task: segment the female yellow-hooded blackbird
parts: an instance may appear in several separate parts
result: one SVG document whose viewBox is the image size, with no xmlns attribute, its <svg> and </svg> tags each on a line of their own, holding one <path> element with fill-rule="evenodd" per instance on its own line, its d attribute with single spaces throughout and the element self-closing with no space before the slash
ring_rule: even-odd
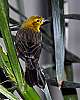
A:
<svg viewBox="0 0 80 100">
<path fill-rule="evenodd" d="M 40 29 L 41 25 L 42 25 L 48 21 L 46 20 L 44 20 L 44 18 L 40 16 L 32 16 L 30 17 L 26 20 L 23 22 L 21 27 L 18 31 L 16 35 L 16 46 L 18 54 L 21 58 L 25 61 L 26 65 L 25 78 L 27 83 L 31 86 L 37 85 L 38 86 L 41 88 L 44 88 L 45 86 L 45 79 L 43 73 L 42 73 L 38 63 L 41 51 L 42 45 L 41 47 L 42 41 L 42 35 Z"/>
</svg>

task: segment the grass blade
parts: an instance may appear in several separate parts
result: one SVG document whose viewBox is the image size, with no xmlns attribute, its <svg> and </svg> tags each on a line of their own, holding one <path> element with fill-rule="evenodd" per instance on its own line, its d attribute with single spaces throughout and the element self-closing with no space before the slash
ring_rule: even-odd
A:
<svg viewBox="0 0 80 100">
<path fill-rule="evenodd" d="M 1 84 L 0 86 L 0 92 L 4 95 L 11 100 L 17 100 L 19 99 L 15 97 L 11 92 L 7 91 L 6 87 L 5 89 Z"/>
<path fill-rule="evenodd" d="M 11 35 L 9 28 L 8 23 L 7 17 L 5 11 L 4 4 L 3 0 L 0 0 L 0 27 L 3 38 L 5 43 L 8 55 L 8 56 L 11 66 L 12 69 L 17 83 L 19 91 L 20 91 L 24 98 L 24 100 L 36 100 L 34 99 L 39 100 L 40 100 L 40 97 L 39 96 L 34 89 L 28 86 L 25 81 L 22 74 L 19 62 L 17 58 L 14 46 Z"/>
</svg>

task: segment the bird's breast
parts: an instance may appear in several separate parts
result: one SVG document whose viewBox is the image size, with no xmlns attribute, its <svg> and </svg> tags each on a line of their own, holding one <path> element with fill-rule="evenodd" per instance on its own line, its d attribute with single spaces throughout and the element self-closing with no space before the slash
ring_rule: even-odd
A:
<svg viewBox="0 0 80 100">
<path fill-rule="evenodd" d="M 42 37 L 41 32 L 33 32 L 32 30 L 28 29 L 27 30 L 23 30 L 24 32 L 23 33 L 23 37 L 25 41 L 31 42 L 37 44 L 41 42 L 42 41 Z"/>
</svg>

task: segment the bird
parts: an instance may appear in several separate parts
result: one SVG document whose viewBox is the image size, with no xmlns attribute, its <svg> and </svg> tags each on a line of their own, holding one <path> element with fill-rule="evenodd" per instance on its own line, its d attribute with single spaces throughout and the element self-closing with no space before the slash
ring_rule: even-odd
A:
<svg viewBox="0 0 80 100">
<path fill-rule="evenodd" d="M 45 77 L 41 70 L 40 66 L 39 65 L 39 58 L 41 53 L 42 45 L 42 33 L 40 29 L 42 25 L 43 25 L 49 22 L 50 21 L 46 19 L 41 16 L 32 16 L 23 21 L 22 25 L 21 26 L 17 32 L 16 35 L 16 39 L 15 43 L 18 56 L 23 60 L 25 61 L 26 68 L 24 69 L 26 69 L 25 72 L 25 79 L 28 85 L 32 87 L 36 85 L 40 88 L 43 88 L 44 89 L 46 83 L 45 81 Z"/>
</svg>

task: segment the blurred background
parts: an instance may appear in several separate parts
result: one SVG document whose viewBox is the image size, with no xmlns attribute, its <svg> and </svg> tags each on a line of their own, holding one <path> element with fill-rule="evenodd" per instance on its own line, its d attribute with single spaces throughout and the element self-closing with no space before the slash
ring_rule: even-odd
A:
<svg viewBox="0 0 80 100">
<path fill-rule="evenodd" d="M 42 16 L 46 18 L 49 18 L 51 15 L 51 9 L 49 0 L 8 0 L 10 5 L 21 12 L 21 13 L 27 17 L 34 15 L 37 15 Z M 67 50 L 78 57 L 79 59 L 80 57 L 80 27 L 79 29 L 80 25 L 80 21 L 79 20 L 67 19 L 65 21 L 66 25 L 65 30 L 65 46 L 66 50 Z M 40 100 L 63 100 L 63 98 L 61 90 L 58 88 L 60 87 L 52 86 L 48 84 L 48 87 L 46 86 L 44 91 L 41 91 L 39 88 L 35 87 L 34 87 L 38 92 L 42 99 Z M 66 0 L 64 3 L 64 14 L 79 14 L 80 12 L 80 0 Z M 41 56 L 40 55 L 40 60 L 39 62 L 41 67 L 46 68 L 46 66 L 54 64 L 53 63 L 53 58 L 52 53 L 49 53 L 46 49 L 42 49 Z M 73 81 L 76 82 L 80 82 L 80 64 L 78 63 L 72 63 L 73 75 Z M 22 16 L 20 16 L 16 13 L 10 8 L 10 14 L 11 18 L 15 19 L 15 20 L 19 21 L 19 22 L 24 20 L 24 17 Z M 80 100 L 80 89 L 78 88 L 77 90 L 76 88 L 78 96 L 78 100 Z M 25 70 L 25 66 L 24 62 L 20 59 L 21 64 L 23 67 L 24 72 Z M 4 42 L 3 44 L 2 38 L 0 43 L 4 48 Z M 13 35 L 17 34 L 15 33 L 17 32 L 12 32 Z M 66 99 L 69 100 L 73 100 L 71 99 Z M 50 48 L 46 48 L 48 49 Z M 71 74 L 70 72 L 69 74 Z M 4 49 L 5 51 L 5 48 Z"/>
</svg>

